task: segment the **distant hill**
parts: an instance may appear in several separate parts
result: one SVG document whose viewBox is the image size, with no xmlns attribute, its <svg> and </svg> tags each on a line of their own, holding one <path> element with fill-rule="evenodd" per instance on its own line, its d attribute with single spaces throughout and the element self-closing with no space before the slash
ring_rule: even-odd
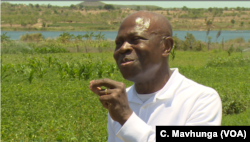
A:
<svg viewBox="0 0 250 142">
<path fill-rule="evenodd" d="M 159 8 L 157 9 L 162 9 L 162 7 L 156 6 L 151 6 L 147 5 L 149 6 L 144 5 L 112 5 L 117 8 L 119 7 L 121 9 L 127 9 L 127 8 L 131 9 L 135 9 L 138 7 L 136 6 L 140 6 L 141 11 L 142 10 L 146 10 L 148 6 L 148 8 L 156 9 Z M 82 2 L 76 5 L 92 6 L 96 6 L 94 7 L 100 6 L 104 6 L 105 4 L 105 3 L 98 1 L 86 1 Z"/>
<path fill-rule="evenodd" d="M 85 1 L 83 2 L 82 2 L 76 5 L 92 6 L 104 6 L 105 4 L 105 3 L 98 1 Z"/>
</svg>

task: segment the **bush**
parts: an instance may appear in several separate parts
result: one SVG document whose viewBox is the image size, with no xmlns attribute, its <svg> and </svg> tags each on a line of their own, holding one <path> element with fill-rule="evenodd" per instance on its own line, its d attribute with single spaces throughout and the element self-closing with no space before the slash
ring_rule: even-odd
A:
<svg viewBox="0 0 250 142">
<path fill-rule="evenodd" d="M 5 34 L 4 32 L 2 36 L 1 34 L 1 42 L 5 42 L 8 41 L 6 42 L 10 41 L 10 36 L 5 35 L 8 33 L 6 31 Z"/>
<path fill-rule="evenodd" d="M 197 51 L 201 51 L 207 46 L 204 44 L 200 41 L 195 41 L 193 50 Z"/>
<path fill-rule="evenodd" d="M 38 47 L 36 48 L 34 48 L 36 53 L 43 53 L 41 54 L 50 53 L 66 53 L 70 51 L 64 48 L 60 48 L 50 47 L 39 47 L 41 48 Z"/>
<path fill-rule="evenodd" d="M 109 4 L 105 4 L 104 7 L 104 9 L 109 10 L 114 10 L 115 8 L 113 5 Z"/>
<path fill-rule="evenodd" d="M 207 20 L 207 23 L 206 21 L 207 26 L 212 25 L 212 21 L 211 20 Z"/>
<path fill-rule="evenodd" d="M 21 21 L 21 26 L 25 26 L 23 27 L 27 26 L 27 23 L 23 21 Z"/>
<path fill-rule="evenodd" d="M 32 41 L 30 42 L 34 41 L 39 42 L 37 41 L 44 40 L 44 38 L 42 34 L 40 33 L 35 33 L 33 34 L 26 34 L 21 36 L 20 39 L 22 41 Z"/>
<path fill-rule="evenodd" d="M 176 50 L 180 50 L 181 48 L 182 41 L 177 37 L 177 34 L 176 34 L 171 38 L 173 38 L 175 47 Z"/>
<path fill-rule="evenodd" d="M 31 54 L 35 53 L 34 49 L 26 44 L 21 42 L 12 41 L 10 42 L 2 43 L 1 46 L 2 46 L 1 51 L 2 54 L 17 54 L 24 53 L 24 54 L 26 53 Z"/>
<path fill-rule="evenodd" d="M 236 52 L 243 52 L 241 51 L 245 48 L 241 47 L 237 47 L 236 50 Z"/>
<path fill-rule="evenodd" d="M 228 88 L 222 92 L 226 92 L 227 93 L 220 94 L 222 102 L 223 110 L 223 114 L 227 114 L 225 115 L 232 114 L 237 114 L 241 112 L 244 112 L 249 106 L 249 101 L 250 101 L 249 97 L 245 96 L 247 95 L 243 93 L 242 92 L 231 88 Z"/>
<path fill-rule="evenodd" d="M 216 58 L 209 60 L 207 64 L 206 63 L 206 67 L 235 67 L 246 66 L 250 66 L 250 58 L 248 57 L 249 58 L 237 57 L 229 57 L 227 58 Z"/>
<path fill-rule="evenodd" d="M 231 23 L 234 24 L 235 22 L 235 20 L 233 19 L 231 19 Z"/>
<path fill-rule="evenodd" d="M 62 32 L 64 33 L 60 34 L 58 40 L 62 42 L 63 43 L 71 41 L 74 37 L 74 35 L 69 33 L 70 32 Z"/>
<path fill-rule="evenodd" d="M 245 41 L 243 37 L 238 37 L 238 38 L 227 40 L 225 41 L 228 42 L 240 43 L 244 43 Z"/>
</svg>

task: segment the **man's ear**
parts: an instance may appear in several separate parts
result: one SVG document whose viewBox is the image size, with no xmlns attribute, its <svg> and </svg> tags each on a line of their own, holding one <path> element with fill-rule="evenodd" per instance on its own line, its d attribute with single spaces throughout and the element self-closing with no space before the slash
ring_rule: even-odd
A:
<svg viewBox="0 0 250 142">
<path fill-rule="evenodd" d="M 164 57 L 168 57 L 170 53 L 173 46 L 174 41 L 173 41 L 172 37 L 166 37 L 163 39 L 164 49 L 162 55 Z"/>
</svg>

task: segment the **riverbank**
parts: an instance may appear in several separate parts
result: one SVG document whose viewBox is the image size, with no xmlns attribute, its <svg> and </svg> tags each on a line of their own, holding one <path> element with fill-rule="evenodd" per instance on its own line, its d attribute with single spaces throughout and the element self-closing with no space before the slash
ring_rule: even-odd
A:
<svg viewBox="0 0 250 142">
<path fill-rule="evenodd" d="M 118 31 L 119 27 L 103 29 L 97 28 L 98 29 L 90 28 L 74 28 L 70 27 L 64 28 L 22 28 L 24 27 L 17 28 L 1 27 L 1 31 L 68 31 L 66 32 L 75 31 L 103 31 L 101 32 L 108 31 Z M 220 31 L 218 30 L 225 31 L 235 31 L 250 30 L 250 27 L 244 28 L 246 27 L 238 27 L 236 28 L 211 28 L 210 31 Z M 207 31 L 207 29 L 203 28 L 199 29 L 193 28 L 173 28 L 173 31 Z"/>
</svg>

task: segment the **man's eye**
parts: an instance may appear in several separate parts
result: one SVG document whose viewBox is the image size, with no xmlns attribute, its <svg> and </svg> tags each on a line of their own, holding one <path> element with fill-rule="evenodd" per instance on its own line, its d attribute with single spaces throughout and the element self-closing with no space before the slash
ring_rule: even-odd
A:
<svg viewBox="0 0 250 142">
<path fill-rule="evenodd" d="M 118 41 L 114 43 L 116 43 L 116 45 L 120 45 L 121 43 L 122 42 Z"/>
</svg>

